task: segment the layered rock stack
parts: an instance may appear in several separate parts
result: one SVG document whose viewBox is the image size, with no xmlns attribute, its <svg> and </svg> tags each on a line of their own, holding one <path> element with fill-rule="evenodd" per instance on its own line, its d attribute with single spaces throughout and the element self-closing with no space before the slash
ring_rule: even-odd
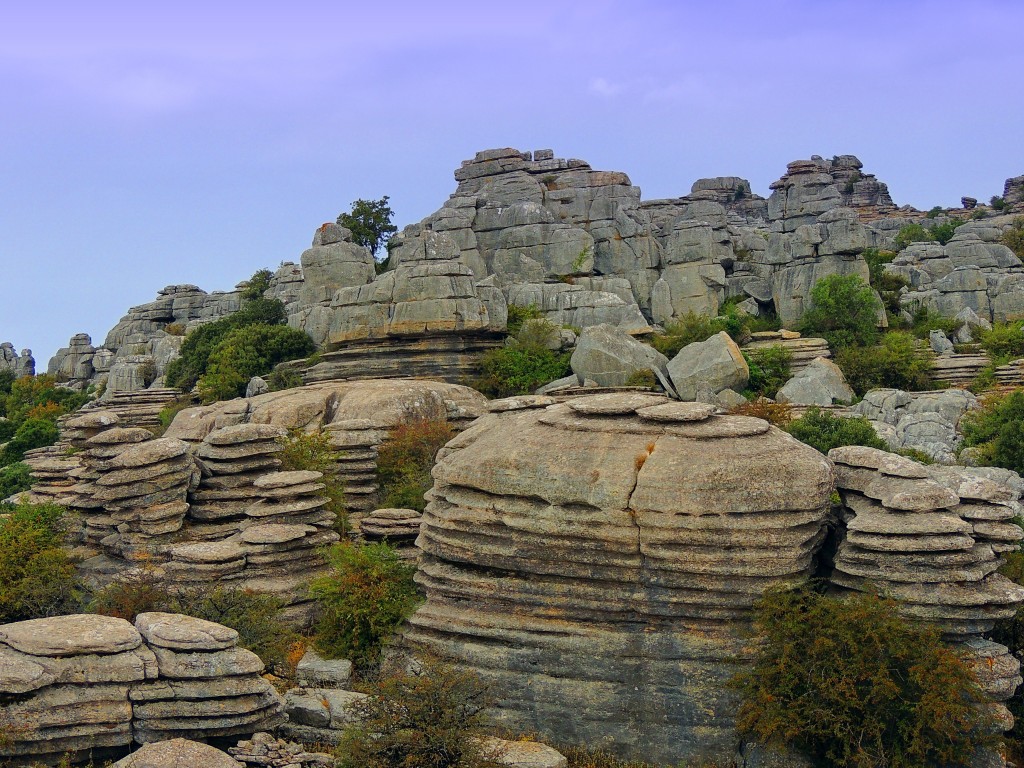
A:
<svg viewBox="0 0 1024 768">
<path fill-rule="evenodd" d="M 151 388 L 137 391 L 112 391 L 97 402 L 97 406 L 108 412 L 116 414 L 119 418 L 122 425 L 149 428 L 158 428 L 161 424 L 159 416 L 161 411 L 181 396 L 181 391 L 174 388 Z"/>
<path fill-rule="evenodd" d="M 155 657 L 159 680 L 134 685 L 130 691 L 133 739 L 140 744 L 174 738 L 205 739 L 246 734 L 271 729 L 282 722 L 282 704 L 271 684 L 261 677 L 264 665 L 254 653 L 237 647 L 238 633 L 224 626 L 192 617 L 162 613 L 142 613 L 136 618 L 135 625 Z"/>
<path fill-rule="evenodd" d="M 2 342 L 0 346 L 0 369 L 5 369 L 11 371 L 17 379 L 26 376 L 33 376 L 35 372 L 35 362 L 30 349 L 22 349 L 20 357 L 16 351 L 14 345 L 9 342 Z"/>
<path fill-rule="evenodd" d="M 224 539 L 238 532 L 247 518 L 246 510 L 260 499 L 253 483 L 266 473 L 275 471 L 281 466 L 277 454 L 283 449 L 280 440 L 287 432 L 282 428 L 267 424 L 237 424 L 212 431 L 203 440 L 196 450 L 203 476 L 196 491 L 192 495 L 191 517 L 193 538 L 205 540 Z"/>
<path fill-rule="evenodd" d="M 832 355 L 826 340 L 821 338 L 803 337 L 797 332 L 784 330 L 776 331 L 759 332 L 752 334 L 752 339 L 741 347 L 745 350 L 759 350 L 775 347 L 780 347 L 786 350 L 790 355 L 790 370 L 793 375 L 799 374 L 814 360 L 820 358 L 830 359 Z"/>
<path fill-rule="evenodd" d="M 419 512 L 409 509 L 383 508 L 375 510 L 359 521 L 358 529 L 363 538 L 369 541 L 383 541 L 400 548 L 407 547 L 413 543 L 419 534 L 422 516 Z"/>
<path fill-rule="evenodd" d="M 842 499 L 845 533 L 836 553 L 832 583 L 844 589 L 884 593 L 899 600 L 899 610 L 909 618 L 937 626 L 950 641 L 961 643 L 977 660 L 977 666 L 985 671 L 983 686 L 996 702 L 1006 701 L 1020 683 L 1019 664 L 1004 647 L 980 638 L 992 629 L 996 620 L 1013 617 L 1024 602 L 1024 588 L 998 573 L 1001 553 L 1018 549 L 1024 531 L 1011 520 L 1020 513 L 1019 492 L 964 468 L 931 467 L 876 449 L 853 446 L 834 449 L 828 454 L 835 463 L 837 488 Z M 1001 716 L 1013 723 L 1008 711 L 1001 708 Z"/>
<path fill-rule="evenodd" d="M 0 627 L 0 729 L 8 739 L 0 743 L 0 759 L 13 757 L 13 761 L 55 763 L 67 752 L 75 759 L 99 758 L 111 750 L 179 735 L 199 739 L 248 734 L 276 726 L 281 720 L 282 704 L 272 686 L 260 676 L 264 665 L 254 654 L 236 647 L 237 633 L 226 627 L 186 616 L 140 613 L 135 626 L 122 619 L 93 615 L 74 615 L 12 623 Z"/>
<path fill-rule="evenodd" d="M 493 683 L 500 698 L 497 714 L 509 725 L 567 742 L 608 742 L 619 755 L 659 762 L 731 756 L 738 740 L 730 714 L 736 704 L 726 684 L 742 647 L 753 604 L 766 588 L 804 577 L 813 571 L 815 554 L 825 536 L 833 471 L 825 457 L 759 419 L 717 414 L 713 405 L 672 402 L 656 395 L 621 393 L 580 398 L 544 407 L 527 399 L 481 418 L 441 450 L 418 543 L 423 553 L 417 577 L 428 599 L 410 620 L 408 639 L 448 655 Z"/>
<path fill-rule="evenodd" d="M 346 508 L 351 518 L 356 519 L 376 507 L 378 489 L 377 464 L 379 456 L 379 446 L 386 438 L 388 430 L 380 428 L 378 423 L 369 419 L 349 419 L 344 421 L 333 423 L 327 428 L 333 447 L 338 451 L 337 476 L 345 495 Z"/>
<path fill-rule="evenodd" d="M 11 741 L 0 741 L 0 758 L 56 762 L 64 753 L 87 758 L 95 751 L 129 745 L 132 741 L 132 705 L 128 696 L 131 687 L 156 678 L 159 670 L 154 654 L 142 642 L 141 636 L 128 621 L 102 616 L 78 615 L 19 622 L 0 626 L 0 694 L 4 703 L 0 710 L 0 729 Z"/>
</svg>

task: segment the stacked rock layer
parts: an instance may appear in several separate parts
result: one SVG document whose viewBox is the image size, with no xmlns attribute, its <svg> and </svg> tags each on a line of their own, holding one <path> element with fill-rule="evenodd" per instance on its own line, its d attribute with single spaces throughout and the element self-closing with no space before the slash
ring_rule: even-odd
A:
<svg viewBox="0 0 1024 768">
<path fill-rule="evenodd" d="M 814 555 L 825 535 L 832 474 L 828 459 L 763 421 L 747 417 L 717 415 L 712 405 L 674 402 L 649 394 L 614 394 L 580 398 L 538 409 L 526 397 L 480 419 L 441 451 L 418 543 L 423 553 L 417 577 L 428 599 L 410 620 L 409 639 L 455 658 L 492 682 L 500 693 L 499 715 L 510 725 L 567 743 L 609 742 L 618 754 L 663 762 L 732 755 L 738 741 L 731 716 L 736 705 L 725 684 L 736 668 L 723 662 L 742 654 L 742 630 L 748 625 L 752 603 L 769 587 L 803 577 L 812 571 Z"/>
</svg>

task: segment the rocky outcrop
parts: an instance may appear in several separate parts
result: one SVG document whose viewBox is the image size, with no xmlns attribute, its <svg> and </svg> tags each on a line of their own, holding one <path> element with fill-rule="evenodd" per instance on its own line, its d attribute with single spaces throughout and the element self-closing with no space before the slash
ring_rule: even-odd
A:
<svg viewBox="0 0 1024 768">
<path fill-rule="evenodd" d="M 862 401 L 849 410 L 870 420 L 879 436 L 894 450 L 911 449 L 921 451 L 940 463 L 953 464 L 962 441 L 958 428 L 960 421 L 966 412 L 980 406 L 977 399 L 970 391 L 954 389 L 923 393 L 910 393 L 892 389 L 878 389 L 867 392 Z"/>
<path fill-rule="evenodd" d="M 830 406 L 837 403 L 846 404 L 854 400 L 855 394 L 846 381 L 845 377 L 837 365 L 824 358 L 816 358 L 782 386 L 775 397 L 778 402 L 802 405 Z"/>
<path fill-rule="evenodd" d="M 19 622 L 0 626 L 0 692 L 5 702 L 0 717 L 7 740 L 0 744 L 0 757 L 55 762 L 64 754 L 87 757 L 108 750 L 184 735 L 200 739 L 250 733 L 275 726 L 281 720 L 282 704 L 272 686 L 260 676 L 264 665 L 254 654 L 236 647 L 237 633 L 223 626 L 185 616 L 170 614 L 140 614 L 134 626 L 123 619 L 92 615 L 73 615 Z"/>
<path fill-rule="evenodd" d="M 745 388 L 749 377 L 749 368 L 739 348 L 726 332 L 722 331 L 706 340 L 686 345 L 667 365 L 667 373 L 680 399 L 686 401 L 705 399 L 728 389 L 738 392 Z"/>
<path fill-rule="evenodd" d="M 17 378 L 35 375 L 35 362 L 30 349 L 22 349 L 20 356 L 16 351 L 14 345 L 9 342 L 2 342 L 0 346 L 0 370 L 8 370 Z"/>
<path fill-rule="evenodd" d="M 571 369 L 580 381 L 592 380 L 600 386 L 612 387 L 625 385 L 632 375 L 645 370 L 654 371 L 666 376 L 667 358 L 649 346 L 634 339 L 627 334 L 609 325 L 598 325 L 583 329 L 570 359 Z"/>
<path fill-rule="evenodd" d="M 180 768 L 185 765 L 207 768 L 243 768 L 243 764 L 238 762 L 220 750 L 209 745 L 181 738 L 175 738 L 144 745 L 133 753 L 113 764 L 110 768 Z"/>
<path fill-rule="evenodd" d="M 1003 192 L 1003 199 L 1007 205 L 1017 207 L 1024 206 L 1024 175 L 1016 177 L 1010 178 L 1005 181 Z"/>
<path fill-rule="evenodd" d="M 428 598 L 410 621 L 408 639 L 448 654 L 496 684 L 501 719 L 514 727 L 568 742 L 610 743 L 617 753 L 657 762 L 730 756 L 737 740 L 729 714 L 736 709 L 726 682 L 736 668 L 722 662 L 742 654 L 742 635 L 752 604 L 765 588 L 808 574 L 825 530 L 832 469 L 824 457 L 759 419 L 715 415 L 715 407 L 644 394 L 615 394 L 580 398 L 542 408 L 551 400 L 518 398 L 479 420 L 441 451 L 419 541 L 423 553 L 417 577 Z M 732 471 L 742 464 L 742 482 Z M 787 482 L 777 482 L 783 466 Z"/>
</svg>

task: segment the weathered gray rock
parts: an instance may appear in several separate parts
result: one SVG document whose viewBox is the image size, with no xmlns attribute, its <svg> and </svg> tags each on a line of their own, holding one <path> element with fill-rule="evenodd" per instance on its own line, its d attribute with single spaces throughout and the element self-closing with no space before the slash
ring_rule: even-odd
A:
<svg viewBox="0 0 1024 768">
<path fill-rule="evenodd" d="M 181 738 L 177 738 L 143 745 L 137 751 L 113 764 L 110 768 L 182 768 L 182 766 L 193 766 L 205 768 L 243 768 L 243 764 L 235 760 L 231 756 L 212 746 Z"/>
<path fill-rule="evenodd" d="M 953 354 L 954 350 L 954 345 L 941 330 L 933 330 L 929 332 L 929 344 L 933 352 L 939 355 L 946 355 Z"/>
<path fill-rule="evenodd" d="M 270 391 L 269 385 L 267 383 L 264 379 L 258 376 L 253 376 L 247 384 L 245 395 L 246 398 L 254 397 L 258 395 L 265 394 Z"/>
<path fill-rule="evenodd" d="M 699 392 L 704 391 L 716 394 L 726 389 L 741 390 L 745 388 L 749 377 L 749 370 L 746 362 L 736 343 L 723 331 L 703 342 L 698 342 L 684 347 L 667 365 L 668 374 L 680 400 L 696 400 Z"/>
<path fill-rule="evenodd" d="M 352 663 L 345 659 L 323 659 L 311 647 L 303 656 L 296 668 L 296 679 L 300 686 L 315 688 L 343 688 L 349 684 L 352 674 Z"/>
<path fill-rule="evenodd" d="M 666 357 L 652 348 L 636 340 L 627 334 L 609 325 L 598 325 L 583 329 L 569 363 L 578 379 L 591 379 L 603 386 L 623 386 L 634 373 L 644 370 L 658 370 L 665 371 L 668 361 Z"/>
<path fill-rule="evenodd" d="M 822 358 L 816 358 L 781 388 L 775 397 L 779 402 L 803 405 L 829 406 L 837 403 L 849 403 L 854 399 L 855 393 L 847 383 L 841 370 L 829 360 Z"/>
<path fill-rule="evenodd" d="M 137 614 L 135 621 L 135 627 L 149 645 L 173 650 L 206 651 L 222 650 L 234 646 L 238 640 L 238 632 L 213 622 L 177 614 L 151 612 Z"/>
</svg>

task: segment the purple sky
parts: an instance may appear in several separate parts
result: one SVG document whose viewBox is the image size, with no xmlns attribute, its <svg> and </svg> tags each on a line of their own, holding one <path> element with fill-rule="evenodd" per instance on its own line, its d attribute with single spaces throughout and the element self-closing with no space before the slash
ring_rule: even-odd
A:
<svg viewBox="0 0 1024 768">
<path fill-rule="evenodd" d="M 451 171 L 479 150 L 492 147 L 553 148 L 558 156 L 584 158 L 600 169 L 626 171 L 648 198 L 683 195 L 702 176 L 741 175 L 762 195 L 793 159 L 853 152 L 888 186 L 897 204 L 957 205 L 962 194 L 985 199 L 1001 192 L 1004 178 L 1024 173 L 1023 3 L 1016 0 L 962 2 L 893 0 L 673 2 L 339 3 L 329 2 L 168 3 L 40 2 L 0 8 L 0 340 L 33 348 L 40 366 L 75 332 L 89 332 L 97 344 L 129 306 L 149 301 L 167 283 L 195 283 L 207 290 L 228 289 L 258 269 L 297 259 L 317 227 L 356 200 L 390 194 L 400 227 L 430 214 L 455 190 Z"/>
</svg>

